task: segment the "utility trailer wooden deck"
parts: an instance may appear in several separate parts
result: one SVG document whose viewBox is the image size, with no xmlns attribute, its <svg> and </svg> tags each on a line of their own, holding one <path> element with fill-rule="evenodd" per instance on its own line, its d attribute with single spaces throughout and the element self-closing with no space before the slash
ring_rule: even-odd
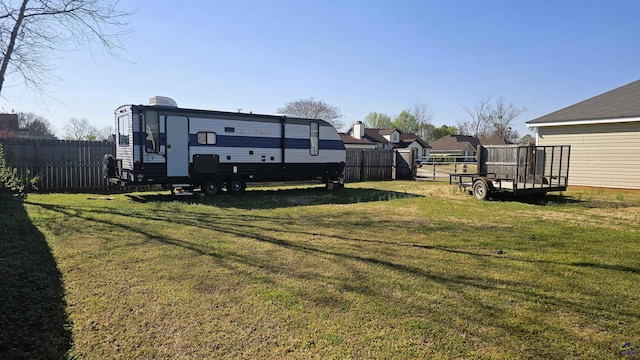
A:
<svg viewBox="0 0 640 360">
<path fill-rule="evenodd" d="M 478 200 L 485 200 L 497 193 L 509 193 L 526 196 L 532 195 L 543 196 L 552 191 L 565 191 L 568 184 L 568 178 L 570 149 L 570 145 L 537 146 L 513 145 L 506 145 L 502 146 L 478 146 L 477 174 L 462 174 L 458 173 L 450 174 L 450 184 L 454 184 L 465 190 L 470 188 L 469 192 Z"/>
</svg>

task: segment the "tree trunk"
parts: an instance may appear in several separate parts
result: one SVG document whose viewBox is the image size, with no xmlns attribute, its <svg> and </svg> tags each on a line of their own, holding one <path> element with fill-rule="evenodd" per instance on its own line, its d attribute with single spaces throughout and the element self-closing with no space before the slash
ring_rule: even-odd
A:
<svg viewBox="0 0 640 360">
<path fill-rule="evenodd" d="M 12 55 L 18 33 L 22 25 L 27 4 L 29 0 L 23 0 L 19 13 L 11 33 L 10 39 L 5 53 L 2 62 L 0 69 L 0 94 L 1 94 L 5 78 L 6 73 L 10 59 Z"/>
</svg>

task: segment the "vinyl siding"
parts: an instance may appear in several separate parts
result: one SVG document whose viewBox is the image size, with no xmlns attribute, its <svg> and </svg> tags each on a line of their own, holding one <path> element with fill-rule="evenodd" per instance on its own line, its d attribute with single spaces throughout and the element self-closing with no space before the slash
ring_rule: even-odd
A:
<svg viewBox="0 0 640 360">
<path fill-rule="evenodd" d="M 617 188 L 640 189 L 640 122 L 631 123 L 603 124 L 565 126 L 538 127 L 538 145 L 571 145 L 569 185 Z"/>
</svg>

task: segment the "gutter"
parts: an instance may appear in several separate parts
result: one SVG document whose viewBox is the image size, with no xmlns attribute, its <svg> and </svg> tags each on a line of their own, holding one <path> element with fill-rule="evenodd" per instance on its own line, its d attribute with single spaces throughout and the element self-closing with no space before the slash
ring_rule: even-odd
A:
<svg viewBox="0 0 640 360">
<path fill-rule="evenodd" d="M 640 122 L 640 116 L 635 117 L 622 118 L 604 119 L 600 119 L 578 120 L 560 121 L 540 123 L 526 123 L 527 127 L 530 128 L 547 127 L 562 126 L 583 125 L 602 124 L 621 123 L 636 122 Z"/>
</svg>

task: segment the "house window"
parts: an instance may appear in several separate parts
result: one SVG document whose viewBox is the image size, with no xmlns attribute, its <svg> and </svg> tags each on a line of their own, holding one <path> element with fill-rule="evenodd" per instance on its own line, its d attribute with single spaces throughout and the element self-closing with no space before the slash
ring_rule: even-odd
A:
<svg viewBox="0 0 640 360">
<path fill-rule="evenodd" d="M 118 118 L 118 137 L 119 145 L 129 146 L 129 116 L 127 115 L 123 115 Z"/>
<path fill-rule="evenodd" d="M 198 144 L 202 144 L 211 145 L 216 144 L 217 137 L 215 132 L 198 132 L 197 135 L 197 140 Z"/>
<path fill-rule="evenodd" d="M 314 122 L 310 123 L 310 154 L 313 156 L 317 156 L 319 153 L 319 123 L 317 122 Z"/>
</svg>

